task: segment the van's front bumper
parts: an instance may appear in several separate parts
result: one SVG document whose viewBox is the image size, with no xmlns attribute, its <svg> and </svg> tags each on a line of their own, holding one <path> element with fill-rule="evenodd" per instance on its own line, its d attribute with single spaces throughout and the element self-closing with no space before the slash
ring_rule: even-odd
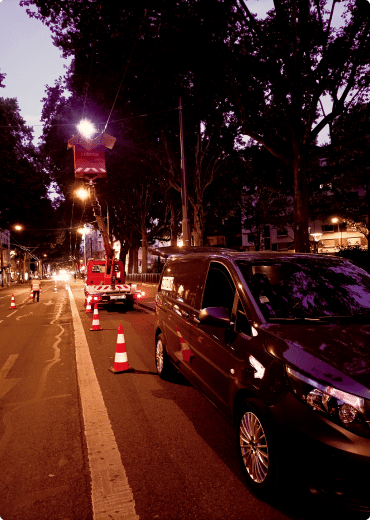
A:
<svg viewBox="0 0 370 520">
<path fill-rule="evenodd" d="M 370 512 L 370 439 L 359 436 L 328 420 L 288 393 L 279 404 L 270 408 L 274 421 L 279 426 L 280 438 L 284 451 L 291 460 L 291 466 L 300 476 L 312 492 L 321 494 L 338 504 L 357 510 Z"/>
</svg>

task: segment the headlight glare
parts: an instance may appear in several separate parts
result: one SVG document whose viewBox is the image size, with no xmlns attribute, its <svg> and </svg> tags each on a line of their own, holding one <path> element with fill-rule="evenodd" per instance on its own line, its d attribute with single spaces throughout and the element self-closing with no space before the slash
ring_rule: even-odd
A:
<svg viewBox="0 0 370 520">
<path fill-rule="evenodd" d="M 365 400 L 362 398 L 335 388 L 330 386 L 323 385 L 300 373 L 287 366 L 286 368 L 289 381 L 294 394 L 314 410 L 322 414 L 331 420 L 352 431 L 358 434 L 366 437 L 370 437 L 370 429 L 366 419 L 365 404 Z"/>
</svg>

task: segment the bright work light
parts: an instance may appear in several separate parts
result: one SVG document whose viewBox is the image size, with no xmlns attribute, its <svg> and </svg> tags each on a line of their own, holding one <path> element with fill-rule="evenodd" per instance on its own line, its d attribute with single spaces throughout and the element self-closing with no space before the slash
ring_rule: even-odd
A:
<svg viewBox="0 0 370 520">
<path fill-rule="evenodd" d="M 86 120 L 82 120 L 77 127 L 78 131 L 82 135 L 86 138 L 90 138 L 96 131 L 95 127 L 94 126 L 90 121 Z"/>
</svg>

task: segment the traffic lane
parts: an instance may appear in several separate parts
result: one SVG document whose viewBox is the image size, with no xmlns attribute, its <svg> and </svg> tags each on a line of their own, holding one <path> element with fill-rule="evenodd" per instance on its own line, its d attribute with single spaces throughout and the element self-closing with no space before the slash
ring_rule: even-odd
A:
<svg viewBox="0 0 370 520">
<path fill-rule="evenodd" d="M 92 518 L 88 482 L 88 475 L 83 456 L 83 438 L 81 429 L 71 316 L 68 295 L 63 287 L 55 294 L 50 290 L 44 302 L 17 305 L 17 312 L 0 325 L 1 340 L 0 359 L 1 367 L 4 359 L 16 355 L 16 360 L 3 381 L 17 381 L 0 399 L 0 462 L 2 469 L 0 476 L 0 516 L 8 520 L 19 519 L 79 518 L 88 520 Z M 4 342 L 4 328 L 7 335 Z"/>
<path fill-rule="evenodd" d="M 141 519 L 158 518 L 168 519 L 261 518 L 281 519 L 298 517 L 288 516 L 253 497 L 246 488 L 236 459 L 234 430 L 205 399 L 183 379 L 179 378 L 174 384 L 161 381 L 155 371 L 153 336 L 154 315 L 139 308 L 126 313 L 119 305 L 112 310 L 99 310 L 100 331 L 90 331 L 93 315 L 84 312 L 82 297 L 77 301 L 88 340 L 94 365 L 130 485 L 133 491 L 136 510 Z M 113 374 L 108 370 L 114 363 L 118 326 L 122 322 L 129 365 L 135 373 Z"/>
<path fill-rule="evenodd" d="M 99 321 L 103 331 L 90 331 L 93 314 L 86 314 L 80 300 L 80 307 L 95 369 L 129 481 L 134 493 L 136 511 L 141 518 L 180 519 L 193 518 L 206 520 L 216 518 L 294 519 L 357 520 L 368 519 L 368 514 L 345 511 L 311 495 L 301 494 L 289 484 L 273 508 L 263 502 L 258 501 L 247 489 L 237 461 L 234 429 L 207 401 L 180 376 L 172 383 L 163 381 L 156 375 L 154 357 L 153 330 L 154 314 L 138 307 L 126 313 L 123 307 L 113 307 L 109 310 L 99 310 Z M 118 324 L 122 322 L 130 367 L 135 369 L 135 373 L 113 374 L 107 370 L 113 365 Z M 303 472 L 292 476 L 297 482 L 305 477 Z"/>
</svg>

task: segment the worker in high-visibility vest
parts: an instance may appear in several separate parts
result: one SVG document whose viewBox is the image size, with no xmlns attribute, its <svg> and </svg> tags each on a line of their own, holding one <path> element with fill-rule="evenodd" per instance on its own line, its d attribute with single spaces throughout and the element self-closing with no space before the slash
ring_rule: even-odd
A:
<svg viewBox="0 0 370 520">
<path fill-rule="evenodd" d="M 31 289 L 33 292 L 33 301 L 34 303 L 37 296 L 37 302 L 39 302 L 39 297 L 41 289 L 41 283 L 40 279 L 34 278 L 31 283 Z"/>
</svg>

